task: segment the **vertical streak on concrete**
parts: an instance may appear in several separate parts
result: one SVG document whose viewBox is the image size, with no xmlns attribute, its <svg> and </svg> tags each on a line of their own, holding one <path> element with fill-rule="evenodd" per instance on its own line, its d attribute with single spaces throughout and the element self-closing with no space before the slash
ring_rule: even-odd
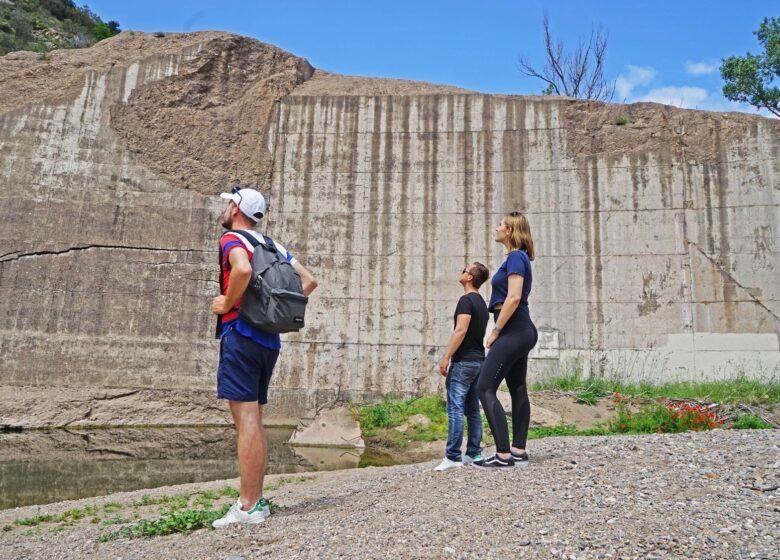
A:
<svg viewBox="0 0 780 560">
<path fill-rule="evenodd" d="M 527 215 L 529 210 L 525 190 L 525 172 L 528 148 L 528 128 L 529 124 L 528 113 L 531 112 L 533 116 L 530 123 L 531 128 L 537 128 L 537 103 L 523 101 L 519 111 L 514 112 L 515 121 L 512 126 L 515 131 L 512 135 L 512 144 L 511 148 L 512 160 L 511 167 L 512 171 L 511 178 L 512 204 L 503 211 L 510 212 L 517 209 Z M 545 106 L 545 111 L 550 109 Z"/>
<path fill-rule="evenodd" d="M 603 348 L 604 344 L 603 337 L 604 320 L 603 305 L 604 300 L 603 295 L 603 279 L 602 275 L 603 269 L 602 254 L 600 190 L 598 164 L 598 159 L 594 157 L 592 161 L 591 175 L 592 203 L 593 244 L 594 272 L 593 281 L 595 285 L 596 293 L 595 305 L 597 332 L 597 339 L 599 348 Z"/>
<path fill-rule="evenodd" d="M 660 182 L 662 207 L 666 209 L 674 207 L 674 195 L 672 187 L 672 158 L 669 150 L 662 150 L 657 156 L 658 170 Z"/>
<path fill-rule="evenodd" d="M 713 211 L 712 198 L 711 171 L 709 162 L 702 165 L 705 212 L 705 230 L 707 238 L 706 241 L 707 253 L 711 255 L 715 253 L 715 242 L 713 234 Z"/>
<path fill-rule="evenodd" d="M 313 153 L 315 119 L 314 118 L 315 108 L 320 99 L 316 98 L 306 98 L 305 102 L 306 108 L 306 118 L 305 133 L 302 135 L 305 139 L 303 152 L 299 151 L 297 155 L 298 158 L 303 158 L 304 165 L 303 174 L 303 186 L 301 194 L 302 215 L 303 223 L 308 223 L 310 218 L 310 211 L 312 195 L 312 176 L 314 152 Z M 308 234 L 303 236 L 299 242 L 300 251 L 308 254 L 309 248 Z"/>
<path fill-rule="evenodd" d="M 384 231 L 388 226 L 389 216 L 380 215 L 379 202 L 380 176 L 388 162 L 382 161 L 382 122 L 383 102 L 385 98 L 376 96 L 371 99 L 372 103 L 369 107 L 373 110 L 372 121 L 369 193 L 367 215 L 369 235 L 365 242 L 368 248 L 367 261 L 368 285 L 374 287 L 378 283 L 382 285 L 383 281 L 382 277 L 377 278 L 377 270 L 384 258 L 381 254 L 381 243 L 384 236 Z M 385 326 L 385 318 L 380 293 L 380 301 L 373 301 L 374 305 L 369 305 L 366 312 L 372 314 L 372 325 L 375 330 L 384 334 Z M 367 364 L 365 368 L 364 390 L 375 391 L 379 389 L 380 384 L 378 380 L 374 378 L 374 374 L 378 374 L 377 368 Z"/>
<path fill-rule="evenodd" d="M 349 208 L 352 234 L 348 245 L 349 249 L 347 253 L 350 257 L 356 255 L 355 249 L 355 242 L 359 236 L 365 233 L 360 230 L 360 213 L 358 209 L 358 179 L 357 166 L 359 134 L 358 135 L 359 112 L 358 98 L 352 97 L 341 97 L 339 101 L 339 106 L 344 116 L 345 125 L 344 138 L 346 144 L 343 151 L 346 155 L 346 163 L 339 163 L 338 168 L 343 170 L 347 191 L 347 207 Z M 342 144 L 338 137 L 335 142 Z"/>
<path fill-rule="evenodd" d="M 720 132 L 720 127 L 718 127 L 715 134 L 716 138 L 716 144 L 719 148 L 718 153 L 717 188 L 719 231 L 719 259 L 721 266 L 728 274 L 722 275 L 723 296 L 725 321 L 728 332 L 733 332 L 736 328 L 736 301 L 737 297 L 736 286 L 732 279 L 733 273 L 729 226 L 729 213 L 727 196 L 728 190 L 728 158 Z"/>
<path fill-rule="evenodd" d="M 583 188 L 581 195 L 581 203 L 584 213 L 582 218 L 583 228 L 585 235 L 585 284 L 587 285 L 588 301 L 587 323 L 589 336 L 589 346 L 591 350 L 601 350 L 603 345 L 602 329 L 604 320 L 603 309 L 603 292 L 601 250 L 600 211 L 600 202 L 598 176 L 598 161 L 596 156 L 589 156 L 582 161 L 578 170 Z"/>
<path fill-rule="evenodd" d="M 463 233 L 462 239 L 463 243 L 462 254 L 468 258 L 472 232 L 472 204 L 474 179 L 473 148 L 473 134 L 479 134 L 472 131 L 471 108 L 471 96 L 465 96 L 463 109 L 464 113 L 462 142 L 457 141 L 458 135 L 450 130 L 458 148 L 462 145 L 463 149 L 459 159 L 463 162 L 463 204 L 461 216 Z M 454 190 L 458 186 L 450 185 L 450 189 Z M 456 192 L 452 192 L 450 196 L 455 196 Z"/>
<path fill-rule="evenodd" d="M 267 204 L 269 208 L 276 204 L 274 197 L 274 192 L 279 184 L 279 189 L 283 188 L 284 180 L 283 170 L 284 166 L 284 158 L 282 157 L 279 165 L 282 169 L 281 176 L 277 170 L 278 153 L 279 145 L 281 113 L 283 112 L 283 105 L 277 101 L 274 105 L 270 114 L 268 128 L 266 132 L 266 144 L 271 156 L 271 166 L 268 172 L 267 184 L 268 188 L 264 189 L 266 192 Z M 267 229 L 268 225 L 268 220 L 263 220 L 263 227 Z M 283 211 L 282 205 L 279 205 L 278 210 Z"/>
<path fill-rule="evenodd" d="M 399 208 L 393 210 L 399 215 L 407 218 L 398 220 L 400 228 L 398 233 L 399 255 L 398 273 L 400 277 L 399 285 L 405 286 L 407 279 L 407 244 L 409 225 L 408 219 L 411 211 L 409 203 L 409 185 L 410 175 L 414 173 L 413 162 L 410 156 L 410 116 L 413 99 L 405 96 L 402 100 L 401 135 L 401 154 L 400 159 L 402 166 L 400 177 L 401 181 L 401 190 L 399 204 Z M 400 298 L 399 305 L 399 313 L 404 314 L 406 310 L 405 298 Z"/>
<path fill-rule="evenodd" d="M 680 304 L 680 316 L 681 322 L 679 331 L 683 333 L 690 333 L 694 332 L 694 322 L 693 303 L 691 289 L 692 284 L 691 271 L 688 249 L 686 211 L 675 212 L 675 258 L 677 262 L 680 285 L 678 297 Z"/>
<path fill-rule="evenodd" d="M 628 157 L 630 173 L 632 185 L 632 220 L 636 225 L 639 215 L 639 187 L 638 166 L 636 160 L 636 156 L 631 153 Z"/>
<path fill-rule="evenodd" d="M 350 214 L 352 238 L 349 245 L 350 249 L 346 255 L 354 260 L 349 266 L 354 266 L 356 261 L 359 272 L 357 298 L 358 314 L 355 320 L 359 320 L 363 311 L 363 301 L 360 292 L 362 288 L 364 271 L 362 249 L 365 243 L 365 231 L 361 228 L 363 207 L 358 213 L 358 192 L 359 176 L 357 163 L 359 154 L 359 144 L 360 140 L 359 127 L 360 108 L 359 97 L 344 97 L 343 102 L 343 109 L 346 115 L 345 124 L 346 147 L 347 161 L 344 167 L 347 174 L 348 204 Z M 340 380 L 339 385 L 342 388 L 352 389 L 361 386 L 360 379 L 361 366 L 359 352 L 355 352 L 355 362 L 350 370 L 356 373 L 355 379 L 347 373 L 348 380 Z M 360 329 L 355 343 L 360 344 Z M 358 249 L 354 250 L 357 242 Z M 348 373 L 351 368 L 347 367 Z M 337 137 L 336 141 L 341 142 Z"/>
<path fill-rule="evenodd" d="M 425 130 L 429 131 L 425 138 L 424 151 L 425 170 L 424 175 L 424 185 L 423 248 L 423 302 L 422 343 L 424 347 L 430 345 L 430 339 L 436 330 L 430 327 L 431 319 L 428 314 L 428 305 L 430 297 L 429 288 L 435 280 L 436 245 L 435 240 L 437 227 L 436 210 L 437 199 L 436 195 L 438 164 L 437 143 L 437 137 L 439 133 L 439 109 L 442 102 L 442 96 L 438 95 L 422 97 L 423 113 L 422 124 Z"/>
<path fill-rule="evenodd" d="M 484 171 L 484 184 L 482 193 L 484 198 L 482 202 L 483 226 L 482 252 L 487 260 L 485 263 L 492 272 L 493 266 L 491 257 L 492 251 L 493 238 L 491 234 L 494 220 L 493 215 L 497 187 L 503 184 L 500 174 L 504 165 L 500 158 L 502 151 L 495 147 L 499 132 L 506 127 L 506 111 L 507 103 L 506 98 L 494 101 L 499 108 L 497 112 L 495 104 L 491 108 L 491 129 L 489 144 L 491 151 L 485 159 L 486 163 Z M 500 113 L 500 117 L 495 114 Z"/>
<path fill-rule="evenodd" d="M 489 254 L 493 240 L 490 234 L 492 223 L 490 216 L 494 191 L 494 147 L 493 140 L 495 132 L 494 106 L 495 100 L 490 96 L 484 96 L 483 100 L 482 121 L 484 143 L 482 147 L 483 162 L 482 184 L 476 189 L 476 193 L 481 193 L 484 199 L 479 202 L 483 207 L 485 219 L 483 226 L 485 239 L 483 253 L 486 258 Z M 487 267 L 492 269 L 492 263 L 486 262 Z"/>
<path fill-rule="evenodd" d="M 383 152 L 384 165 L 382 187 L 382 207 L 380 211 L 382 224 L 381 247 L 379 251 L 380 259 L 380 300 L 384 302 L 387 298 L 386 290 L 390 287 L 392 295 L 392 286 L 388 274 L 388 263 L 392 238 L 397 228 L 397 222 L 400 215 L 391 208 L 392 198 L 394 165 L 393 152 L 394 139 L 393 132 L 393 112 L 394 98 L 387 97 L 384 112 L 385 123 L 383 132 L 384 140 L 384 148 Z"/>
</svg>

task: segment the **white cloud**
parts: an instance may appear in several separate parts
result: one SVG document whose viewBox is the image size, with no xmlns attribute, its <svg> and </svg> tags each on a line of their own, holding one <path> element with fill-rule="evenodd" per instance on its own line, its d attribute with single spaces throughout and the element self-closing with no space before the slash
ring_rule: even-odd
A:
<svg viewBox="0 0 780 560">
<path fill-rule="evenodd" d="M 702 88 L 691 86 L 666 86 L 652 89 L 635 101 L 649 101 L 689 109 L 724 112 L 738 112 L 756 114 L 772 118 L 772 114 L 763 109 L 758 109 L 749 105 L 728 100 L 724 97 L 720 91 L 708 91 Z"/>
<path fill-rule="evenodd" d="M 655 102 L 682 108 L 692 108 L 707 109 L 706 105 L 709 97 L 708 91 L 700 87 L 686 86 L 668 86 L 652 89 L 643 96 L 637 101 L 646 101 Z"/>
<path fill-rule="evenodd" d="M 655 69 L 651 67 L 644 67 L 629 65 L 627 73 L 619 75 L 615 83 L 615 88 L 618 95 L 617 101 L 621 102 L 629 97 L 633 91 L 638 86 L 647 85 L 653 80 L 657 73 Z"/>
<path fill-rule="evenodd" d="M 719 70 L 719 65 L 717 61 L 713 60 L 705 61 L 696 62 L 688 61 L 686 64 L 686 71 L 690 74 L 696 76 L 706 75 L 714 73 Z"/>
</svg>

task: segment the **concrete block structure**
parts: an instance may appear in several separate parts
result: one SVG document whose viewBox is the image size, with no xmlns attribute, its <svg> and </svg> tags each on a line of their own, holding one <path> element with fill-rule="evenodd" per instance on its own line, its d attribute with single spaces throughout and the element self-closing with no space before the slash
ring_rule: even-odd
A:
<svg viewBox="0 0 780 560">
<path fill-rule="evenodd" d="M 0 60 L 0 174 L 0 356 L 0 424 L 57 425 L 84 422 L 198 423 L 225 419 L 219 407 L 181 415 L 196 392 L 200 403 L 214 390 L 217 349 L 208 299 L 217 291 L 216 251 L 222 202 L 214 195 L 236 182 L 260 184 L 271 207 L 263 231 L 280 240 L 315 273 L 321 286 L 312 297 L 306 329 L 287 338 L 271 390 L 270 415 L 285 422 L 318 405 L 342 398 L 363 401 L 439 391 L 441 380 L 435 368 L 452 328 L 452 309 L 459 294 L 458 273 L 468 261 L 479 260 L 495 271 L 504 251 L 492 238 L 503 213 L 517 209 L 528 215 L 537 247 L 530 311 L 541 335 L 531 358 L 532 377 L 572 372 L 646 382 L 747 377 L 768 380 L 780 377 L 780 294 L 778 244 L 780 221 L 780 122 L 755 116 L 687 111 L 655 104 L 613 105 L 551 97 L 493 96 L 422 84 L 354 78 L 343 92 L 335 75 L 319 75 L 304 60 L 256 41 L 220 33 L 171 35 L 163 39 L 125 33 L 79 53 L 56 52 L 49 65 L 17 53 Z M 129 413 L 146 400 L 171 404 L 147 411 L 146 422 Z M 28 411 L 48 396 L 58 403 L 36 417 Z"/>
</svg>

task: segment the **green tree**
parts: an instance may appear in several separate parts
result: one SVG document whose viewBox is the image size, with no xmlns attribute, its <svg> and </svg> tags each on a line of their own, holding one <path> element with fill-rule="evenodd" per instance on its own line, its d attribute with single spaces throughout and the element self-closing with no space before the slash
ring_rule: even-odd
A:
<svg viewBox="0 0 780 560">
<path fill-rule="evenodd" d="M 723 88 L 724 96 L 730 100 L 747 103 L 756 107 L 766 109 L 775 115 L 780 117 L 780 88 L 776 85 L 780 78 L 780 18 L 768 17 L 761 24 L 758 30 L 754 32 L 764 49 L 763 53 L 756 55 L 748 53 L 744 57 L 734 56 L 724 59 L 720 69 L 722 77 L 726 82 Z"/>
</svg>

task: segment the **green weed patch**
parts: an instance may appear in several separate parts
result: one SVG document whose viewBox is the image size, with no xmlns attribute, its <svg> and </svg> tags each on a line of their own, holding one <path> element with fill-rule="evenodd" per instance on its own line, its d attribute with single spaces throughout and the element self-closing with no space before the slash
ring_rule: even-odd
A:
<svg viewBox="0 0 780 560">
<path fill-rule="evenodd" d="M 757 416 L 749 413 L 747 414 L 742 414 L 737 416 L 733 422 L 732 428 L 736 429 L 772 429 L 773 426 Z"/>
<path fill-rule="evenodd" d="M 439 394 L 403 401 L 384 401 L 378 404 L 359 407 L 360 426 L 364 436 L 371 437 L 375 435 L 378 428 L 390 428 L 398 426 L 406 422 L 411 417 L 422 413 L 431 423 L 427 428 L 420 426 L 411 426 L 406 437 L 416 441 L 432 441 L 447 437 L 447 419 L 445 401 Z"/>
<path fill-rule="evenodd" d="M 728 404 L 772 404 L 780 402 L 780 383 L 768 383 L 742 378 L 721 381 L 701 382 L 683 382 L 654 385 L 645 383 L 639 384 L 627 384 L 614 379 L 593 377 L 585 379 L 578 370 L 569 374 L 536 383 L 531 386 L 532 391 L 555 390 L 575 393 L 579 401 L 594 405 L 597 398 L 607 396 L 616 393 L 636 399 L 655 399 L 662 398 L 669 399 L 707 401 Z"/>
</svg>

